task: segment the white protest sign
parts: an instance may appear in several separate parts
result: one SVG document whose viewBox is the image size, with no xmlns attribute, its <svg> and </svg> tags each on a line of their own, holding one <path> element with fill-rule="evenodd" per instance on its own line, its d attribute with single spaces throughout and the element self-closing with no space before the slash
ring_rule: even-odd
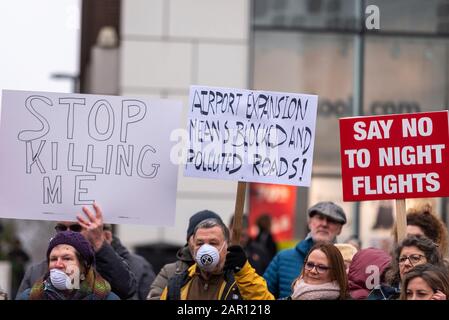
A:
<svg viewBox="0 0 449 320">
<path fill-rule="evenodd" d="M 235 180 L 249 182 L 259 182 L 303 186 L 309 186 L 311 178 L 318 96 L 312 95 L 213 87 L 194 86 L 190 87 L 189 114 L 187 129 L 188 139 L 185 169 L 185 176 Z"/>
<path fill-rule="evenodd" d="M 174 225 L 177 182 L 177 166 L 170 161 L 170 133 L 180 125 L 181 102 L 173 101 L 113 96 L 17 91 L 3 91 L 0 130 L 0 217 L 10 218 L 46 220 L 74 220 L 84 204 L 89 206 L 95 201 L 102 207 L 106 223 Z"/>
</svg>

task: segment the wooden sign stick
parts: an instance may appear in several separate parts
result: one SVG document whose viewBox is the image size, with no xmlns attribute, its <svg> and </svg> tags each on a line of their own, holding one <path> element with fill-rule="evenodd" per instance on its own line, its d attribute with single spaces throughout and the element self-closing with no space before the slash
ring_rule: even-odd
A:
<svg viewBox="0 0 449 320">
<path fill-rule="evenodd" d="M 406 236 L 406 229 L 407 225 L 406 218 L 406 200 L 404 199 L 396 199 L 396 221 L 397 231 L 396 229 L 397 235 L 398 243 L 402 242 L 402 241 Z"/>
<path fill-rule="evenodd" d="M 242 226 L 243 214 L 244 206 L 245 202 L 246 186 L 246 182 L 239 182 L 238 183 L 236 199 L 234 215 L 232 235 L 231 241 L 232 245 L 240 245 L 240 238 Z"/>
</svg>

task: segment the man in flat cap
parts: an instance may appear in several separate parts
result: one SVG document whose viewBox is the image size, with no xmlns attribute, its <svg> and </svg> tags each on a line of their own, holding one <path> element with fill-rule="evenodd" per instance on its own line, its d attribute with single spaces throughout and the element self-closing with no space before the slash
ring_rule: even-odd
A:
<svg viewBox="0 0 449 320">
<path fill-rule="evenodd" d="M 341 207 L 332 202 L 319 202 L 308 209 L 308 226 L 310 230 L 309 234 L 292 249 L 283 250 L 274 257 L 264 274 L 269 290 L 276 298 L 283 298 L 288 297 L 291 293 L 291 287 L 292 283 L 300 274 L 304 260 L 312 246 L 317 242 L 322 241 L 335 242 L 337 236 L 341 233 L 342 227 L 346 222 L 346 215 Z"/>
</svg>

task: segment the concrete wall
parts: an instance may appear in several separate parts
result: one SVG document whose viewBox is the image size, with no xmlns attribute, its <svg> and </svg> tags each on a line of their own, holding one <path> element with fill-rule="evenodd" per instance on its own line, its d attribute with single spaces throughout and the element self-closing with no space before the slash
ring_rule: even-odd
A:
<svg viewBox="0 0 449 320">
<path fill-rule="evenodd" d="M 11 285 L 11 275 L 12 269 L 11 265 L 9 261 L 0 261 L 0 293 L 5 293 L 8 295 L 8 299 L 11 299 L 11 291 L 10 293 Z"/>
<path fill-rule="evenodd" d="M 122 9 L 120 95 L 134 95 L 183 100 L 184 110 L 181 127 L 186 127 L 187 119 L 187 102 L 190 85 L 200 85 L 247 88 L 249 71 L 248 54 L 249 50 L 250 0 L 122 0 Z M 178 184 L 176 222 L 174 227 L 164 228 L 141 226 L 121 225 L 118 229 L 119 236 L 126 245 L 131 246 L 158 241 L 184 244 L 188 218 L 195 212 L 205 208 L 213 210 L 220 214 L 227 224 L 234 209 L 235 195 L 237 186 L 236 182 L 202 179 L 184 178 L 180 167 Z"/>
</svg>

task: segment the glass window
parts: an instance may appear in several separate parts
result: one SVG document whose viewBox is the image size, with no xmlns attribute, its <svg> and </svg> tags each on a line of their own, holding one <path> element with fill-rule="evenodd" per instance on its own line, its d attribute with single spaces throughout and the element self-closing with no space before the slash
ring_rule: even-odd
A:
<svg viewBox="0 0 449 320">
<path fill-rule="evenodd" d="M 443 110 L 447 108 L 448 68 L 448 40 L 436 39 L 384 37 L 367 37 L 365 59 L 365 79 L 364 114 L 369 115 L 418 112 Z"/>
<path fill-rule="evenodd" d="M 374 5 L 378 6 L 380 14 L 380 32 L 393 32 L 416 33 L 448 33 L 449 19 L 449 2 L 440 0 L 388 0 L 365 0 L 365 6 Z"/>
<path fill-rule="evenodd" d="M 260 27 L 266 27 L 271 26 L 316 29 L 325 29 L 354 30 L 361 24 L 356 22 L 355 0 L 261 0 L 253 1 L 254 5 L 254 25 Z"/>
<path fill-rule="evenodd" d="M 309 197 L 310 203 L 323 199 L 341 199 L 342 187 L 335 182 L 340 181 L 340 144 L 338 118 L 352 115 L 354 48 L 354 43 L 361 20 L 371 16 L 363 13 L 368 5 L 375 5 L 379 7 L 380 30 L 372 31 L 364 30 L 361 34 L 364 40 L 363 115 L 372 115 L 434 111 L 447 109 L 449 105 L 449 1 L 443 0 L 341 0 L 253 0 L 254 13 L 253 88 L 258 89 L 317 94 L 319 99 L 312 184 Z M 365 246 L 373 245 L 388 248 L 391 235 L 384 218 L 374 221 L 377 212 L 386 212 L 379 202 L 368 201 L 361 204 L 360 232 Z M 359 3 L 363 9 L 356 13 Z M 375 238 L 369 239 L 370 233 Z"/>
<path fill-rule="evenodd" d="M 333 168 L 339 168 L 339 138 L 338 117 L 351 115 L 352 109 L 352 81 L 353 41 L 351 36 L 343 35 L 321 35 L 279 32 L 256 32 L 254 43 L 254 89 L 314 94 L 319 95 L 319 100 L 314 157 L 314 164 L 317 170 Z"/>
</svg>

